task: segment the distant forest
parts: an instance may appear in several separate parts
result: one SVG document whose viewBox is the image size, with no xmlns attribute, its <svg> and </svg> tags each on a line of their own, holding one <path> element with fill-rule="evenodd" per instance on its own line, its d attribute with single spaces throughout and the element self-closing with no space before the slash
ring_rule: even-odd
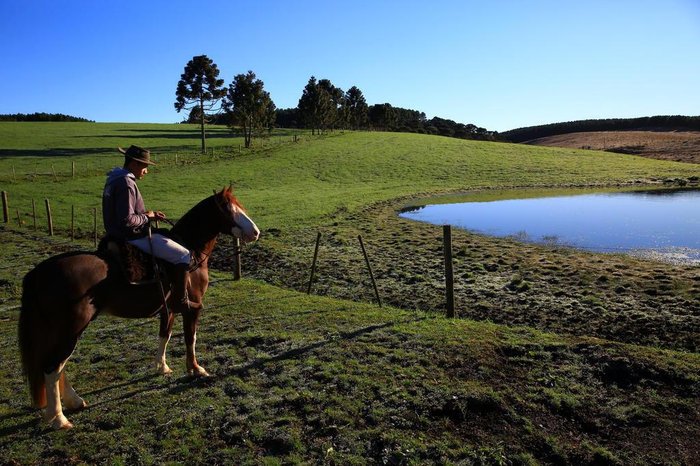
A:
<svg viewBox="0 0 700 466">
<path fill-rule="evenodd" d="M 505 141 L 518 143 L 540 138 L 564 134 L 579 132 L 640 130 L 679 130 L 700 131 L 700 116 L 654 116 L 648 117 L 621 119 L 606 119 L 584 120 L 549 124 L 545 125 L 520 128 L 499 133 L 500 138 Z"/>
<path fill-rule="evenodd" d="M 12 114 L 0 114 L 0 121 L 32 122 L 50 122 L 48 121 L 57 122 L 93 122 L 95 121 L 77 117 L 56 113 L 42 113 L 22 114 L 23 113 Z"/>
<path fill-rule="evenodd" d="M 428 134 L 467 139 L 496 141 L 500 139 L 498 133 L 472 124 L 459 123 L 452 120 L 436 117 L 428 119 L 424 112 L 396 107 L 386 103 L 368 106 L 365 123 L 361 125 L 356 129 Z M 285 109 L 276 109 L 275 126 L 282 128 L 308 128 L 307 123 L 301 115 L 298 108 L 289 108 Z M 219 114 L 207 115 L 207 123 L 224 125 L 229 124 L 228 117 L 224 112 Z M 196 112 L 182 123 L 196 123 L 198 117 Z M 344 129 L 344 125 L 338 125 L 327 129 Z"/>
<path fill-rule="evenodd" d="M 357 129 L 415 133 L 438 135 L 465 139 L 488 140 L 498 140 L 498 133 L 472 124 L 459 123 L 452 120 L 436 117 L 428 119 L 424 113 L 416 110 L 395 107 L 388 103 L 369 105 L 367 112 L 367 118 L 364 125 Z M 300 117 L 298 108 L 277 109 L 276 122 L 277 127 L 294 128 L 301 128 L 305 127 Z"/>
</svg>

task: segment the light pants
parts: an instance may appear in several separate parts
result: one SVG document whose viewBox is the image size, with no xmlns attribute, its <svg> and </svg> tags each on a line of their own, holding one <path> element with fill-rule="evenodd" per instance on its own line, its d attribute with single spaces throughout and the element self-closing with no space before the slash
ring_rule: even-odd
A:
<svg viewBox="0 0 700 466">
<path fill-rule="evenodd" d="M 190 251 L 175 241 L 158 233 L 152 234 L 153 255 L 158 258 L 162 259 L 172 264 L 190 264 Z M 143 251 L 150 254 L 151 250 L 148 236 L 128 241 L 128 242 Z"/>
</svg>

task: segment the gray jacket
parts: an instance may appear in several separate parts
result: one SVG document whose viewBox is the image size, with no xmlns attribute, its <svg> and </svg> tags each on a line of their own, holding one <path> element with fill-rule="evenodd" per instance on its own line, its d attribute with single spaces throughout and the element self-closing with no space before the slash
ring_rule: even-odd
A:
<svg viewBox="0 0 700 466">
<path fill-rule="evenodd" d="M 143 199 L 136 184 L 135 176 L 124 168 L 115 168 L 108 172 L 102 198 L 102 206 L 104 226 L 107 234 L 125 240 L 134 239 L 145 236 L 147 232 L 146 226 L 148 222 L 148 218 L 145 213 L 145 208 Z"/>
</svg>

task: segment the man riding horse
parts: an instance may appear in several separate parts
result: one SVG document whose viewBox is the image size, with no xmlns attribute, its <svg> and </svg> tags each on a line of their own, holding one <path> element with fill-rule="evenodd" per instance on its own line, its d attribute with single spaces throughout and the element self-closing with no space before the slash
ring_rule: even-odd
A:
<svg viewBox="0 0 700 466">
<path fill-rule="evenodd" d="M 103 193 L 102 204 L 104 226 L 108 236 L 128 243 L 173 265 L 171 274 L 172 294 L 170 303 L 171 311 L 178 313 L 201 309 L 201 303 L 190 301 L 187 295 L 187 287 L 189 280 L 189 270 L 191 255 L 189 250 L 172 239 L 159 233 L 148 234 L 148 225 L 151 220 L 162 220 L 166 218 L 164 212 L 147 210 L 136 182 L 147 174 L 149 165 L 156 165 L 150 158 L 150 151 L 132 144 L 127 150 L 117 148 L 125 156 L 123 168 L 116 167 L 108 173 Z"/>
</svg>

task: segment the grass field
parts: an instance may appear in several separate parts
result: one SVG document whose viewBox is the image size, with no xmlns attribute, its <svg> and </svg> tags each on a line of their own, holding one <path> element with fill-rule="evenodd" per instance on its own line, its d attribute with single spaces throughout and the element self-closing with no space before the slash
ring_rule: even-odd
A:
<svg viewBox="0 0 700 466">
<path fill-rule="evenodd" d="M 700 268 L 648 262 L 624 256 L 582 253 L 454 232 L 457 308 L 463 319 L 443 319 L 440 228 L 399 220 L 395 211 L 416 197 L 461 192 L 490 193 L 508 187 L 616 186 L 693 179 L 700 174 L 700 166 L 602 152 L 522 146 L 393 133 L 339 133 L 293 142 L 288 132 L 251 151 L 239 150 L 224 128 L 211 142 L 215 153 L 196 157 L 197 137 L 194 128 L 179 125 L 27 124 L 0 123 L 0 184 L 25 224 L 0 225 L 0 328 L 2 361 L 17 361 L 16 328 L 21 277 L 34 263 L 58 251 L 92 247 L 87 234 L 93 219 L 82 220 L 80 239 L 70 243 L 65 237 L 72 204 L 85 213 L 98 205 L 106 168 L 122 163 L 113 147 L 136 143 L 152 149 L 161 164 L 139 184 L 149 206 L 178 217 L 198 200 L 231 181 L 263 233 L 260 241 L 244 250 L 244 282 L 232 283 L 222 271 L 208 294 L 198 340 L 200 362 L 215 376 L 209 379 L 184 378 L 182 334 L 176 333 L 168 351 L 174 377 L 154 376 L 157 322 L 97 319 L 86 332 L 68 368 L 80 393 L 93 405 L 69 416 L 77 426 L 70 432 L 47 432 L 28 405 L 16 364 L 4 364 L 0 392 L 0 463 L 64 463 L 158 464 L 162 463 L 495 464 L 692 464 L 699 456 L 700 392 L 697 320 L 700 315 Z M 30 228 L 29 205 L 50 196 L 61 235 L 53 239 Z M 374 306 L 356 235 L 363 234 L 386 307 Z M 324 233 L 314 292 L 325 296 L 308 296 L 294 290 L 305 290 L 316 231 Z M 229 241 L 222 239 L 214 264 L 224 271 L 230 266 Z M 72 177 L 72 161 L 85 168 Z"/>
</svg>

